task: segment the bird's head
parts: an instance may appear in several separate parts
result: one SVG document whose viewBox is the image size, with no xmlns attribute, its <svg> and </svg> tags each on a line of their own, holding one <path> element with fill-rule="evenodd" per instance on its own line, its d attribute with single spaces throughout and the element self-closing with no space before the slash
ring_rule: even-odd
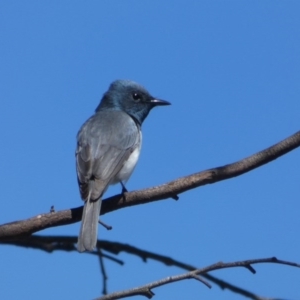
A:
<svg viewBox="0 0 300 300">
<path fill-rule="evenodd" d="M 137 83 L 129 80 L 115 80 L 110 86 L 108 91 L 104 95 L 96 111 L 109 110 L 120 110 L 125 112 L 134 118 L 141 124 L 147 116 L 151 109 L 156 106 L 163 105 L 170 105 L 169 101 L 158 99 L 150 95 L 150 93 L 143 87 Z"/>
</svg>

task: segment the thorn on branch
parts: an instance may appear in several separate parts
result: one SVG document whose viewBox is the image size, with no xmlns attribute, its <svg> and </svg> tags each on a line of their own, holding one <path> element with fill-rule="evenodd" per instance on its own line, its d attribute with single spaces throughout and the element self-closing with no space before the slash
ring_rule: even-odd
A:
<svg viewBox="0 0 300 300">
<path fill-rule="evenodd" d="M 177 201 L 178 199 L 179 201 L 179 196 L 176 194 L 174 194 L 170 197 L 173 199 Z"/>
<path fill-rule="evenodd" d="M 156 295 L 151 291 L 153 290 L 150 289 L 148 289 L 146 290 L 144 295 L 149 299 L 150 299 L 154 296 Z"/>
<path fill-rule="evenodd" d="M 201 282 L 209 288 L 211 289 L 212 287 L 208 282 L 199 276 L 195 275 L 192 275 L 192 279 L 193 278 Z"/>
<path fill-rule="evenodd" d="M 250 265 L 245 265 L 245 269 L 246 267 L 251 273 L 256 274 L 256 270 Z"/>
<path fill-rule="evenodd" d="M 99 219 L 98 222 L 100 224 L 108 230 L 111 230 L 112 228 L 112 226 L 106 224 Z"/>
<path fill-rule="evenodd" d="M 118 259 L 109 255 L 102 253 L 102 257 L 105 258 L 106 258 L 120 265 L 124 265 L 125 264 L 124 261 Z"/>
<path fill-rule="evenodd" d="M 143 262 L 146 263 L 147 263 L 147 257 L 145 256 L 141 256 Z"/>
</svg>

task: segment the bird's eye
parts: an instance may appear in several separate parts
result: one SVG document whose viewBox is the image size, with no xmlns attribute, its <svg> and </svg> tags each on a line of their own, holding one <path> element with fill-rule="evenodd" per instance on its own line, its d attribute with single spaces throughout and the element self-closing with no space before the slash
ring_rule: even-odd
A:
<svg viewBox="0 0 300 300">
<path fill-rule="evenodd" d="M 135 92 L 132 94 L 133 99 L 137 102 L 140 101 L 141 97 L 140 94 L 139 94 Z"/>
</svg>

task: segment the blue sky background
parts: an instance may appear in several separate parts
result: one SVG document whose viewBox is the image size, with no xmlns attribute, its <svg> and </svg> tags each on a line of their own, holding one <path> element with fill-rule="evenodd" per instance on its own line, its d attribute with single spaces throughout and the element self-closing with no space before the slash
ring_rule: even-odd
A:
<svg viewBox="0 0 300 300">
<path fill-rule="evenodd" d="M 141 1 L 0 1 L 0 95 L 1 99 L 0 122 L 1 145 L 0 176 L 1 187 L 0 224 L 28 218 L 49 211 L 52 204 L 57 211 L 81 205 L 76 179 L 74 154 L 76 133 L 81 125 L 92 113 L 111 82 L 116 79 L 132 79 L 144 85 L 153 95 L 172 102 L 172 106 L 155 108 L 143 125 L 143 149 L 137 168 L 126 186 L 131 191 L 161 184 L 206 169 L 234 162 L 274 144 L 299 130 L 300 58 L 300 1 Z M 299 216 L 300 174 L 298 149 L 271 163 L 240 177 L 196 189 L 180 195 L 180 201 L 168 200 L 121 210 L 105 215 L 102 220 L 114 227 L 113 231 L 99 230 L 100 239 L 126 243 L 201 267 L 220 261 L 232 261 L 273 256 L 300 263 L 300 220 Z M 90 255 L 60 252 L 49 254 L 36 250 L 5 246 L 1 246 L 0 299 L 91 299 L 101 295 L 102 283 L 98 260 Z M 256 266 L 256 276 L 243 269 L 233 269 L 214 272 L 216 276 L 262 296 L 289 299 L 300 299 L 300 269 L 268 264 Z M 135 287 L 171 275 L 185 272 L 175 267 L 167 267 L 152 261 L 145 264 L 138 258 L 122 253 L 119 257 L 127 263 L 122 267 L 106 260 L 109 292 Z M 244 299 L 215 286 L 210 290 L 197 281 L 190 280 L 155 289 L 155 300 L 168 299 Z M 77 235 L 80 228 L 78 224 L 45 230 L 39 234 Z M 109 188 L 106 197 L 120 192 L 120 186 Z"/>
</svg>

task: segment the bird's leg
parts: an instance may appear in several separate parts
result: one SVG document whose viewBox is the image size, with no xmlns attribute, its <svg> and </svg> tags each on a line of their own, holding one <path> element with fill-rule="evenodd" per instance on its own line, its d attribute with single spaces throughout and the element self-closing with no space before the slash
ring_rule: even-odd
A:
<svg viewBox="0 0 300 300">
<path fill-rule="evenodd" d="M 112 228 L 112 226 L 106 224 L 99 219 L 98 222 L 100 224 L 108 230 L 111 230 Z"/>
<path fill-rule="evenodd" d="M 123 182 L 121 180 L 120 183 L 122 187 L 122 193 L 124 197 L 124 193 L 127 193 L 128 191 L 125 186 Z"/>
</svg>

